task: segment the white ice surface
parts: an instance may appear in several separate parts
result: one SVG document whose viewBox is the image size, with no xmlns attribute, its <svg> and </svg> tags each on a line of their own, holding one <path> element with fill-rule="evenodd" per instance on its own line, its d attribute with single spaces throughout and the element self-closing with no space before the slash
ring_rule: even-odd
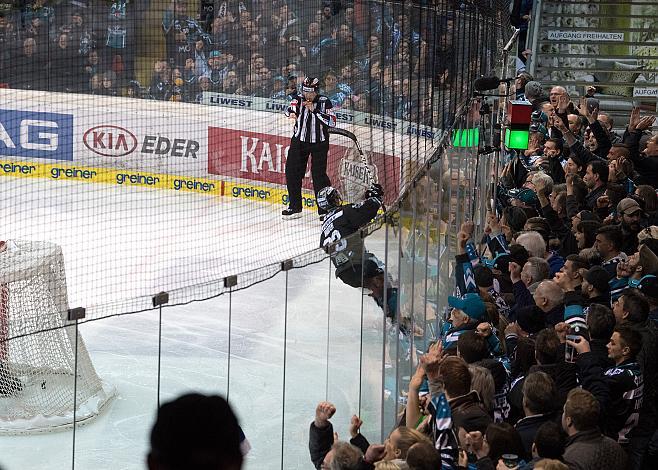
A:
<svg viewBox="0 0 658 470">
<path fill-rule="evenodd" d="M 308 454 L 308 429 L 317 401 L 328 399 L 336 403 L 335 430 L 347 439 L 350 415 L 360 412 L 365 422 L 364 433 L 376 443 L 379 439 L 383 315 L 371 299 L 335 280 L 328 259 L 318 264 L 284 273 L 249 289 L 201 302 L 163 309 L 160 398 L 165 401 L 186 391 L 227 394 L 253 447 L 247 458 L 247 469 L 312 468 Z M 296 222 L 280 222 L 279 207 L 225 198 L 211 198 L 194 194 L 4 178 L 0 182 L 2 239 L 17 238 L 53 241 L 64 248 L 70 306 L 97 305 L 134 295 L 144 295 L 262 266 L 307 250 L 318 242 L 319 225 L 313 213 Z M 81 326 L 81 332 L 99 376 L 116 387 L 119 395 L 97 419 L 76 430 L 75 469 L 144 469 L 149 433 L 157 404 L 158 312 L 148 312 L 98 320 Z M 48 434 L 0 437 L 0 464 L 5 470 L 70 468 L 73 450 L 72 430 Z M 287 328 L 285 380 L 285 420 L 283 416 L 284 324 Z M 362 368 L 359 347 L 362 323 L 364 339 Z M 229 342 L 229 314 L 232 320 Z"/>
</svg>

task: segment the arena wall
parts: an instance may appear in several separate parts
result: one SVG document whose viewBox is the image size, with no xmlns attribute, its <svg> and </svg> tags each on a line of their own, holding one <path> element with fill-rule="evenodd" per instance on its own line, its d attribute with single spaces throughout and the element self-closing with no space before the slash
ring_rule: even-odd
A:
<svg viewBox="0 0 658 470">
<path fill-rule="evenodd" d="M 286 102 L 251 97 L 206 93 L 203 105 L 118 98 L 3 89 L 0 93 L 3 103 L 0 109 L 0 176 L 42 178 L 185 191 L 287 204 L 285 185 L 285 163 L 292 123 L 282 115 Z M 377 167 L 389 200 L 398 196 L 403 161 L 418 158 L 418 139 L 422 140 L 428 153 L 441 138 L 440 130 L 417 126 L 413 123 L 362 113 L 336 110 L 338 125 L 355 133 L 373 164 Z M 338 177 L 340 160 L 353 153 L 351 141 L 334 135 L 330 149 L 329 173 L 333 180 Z M 309 170 L 304 182 L 306 205 L 313 206 L 314 202 L 309 191 L 312 187 Z"/>
</svg>

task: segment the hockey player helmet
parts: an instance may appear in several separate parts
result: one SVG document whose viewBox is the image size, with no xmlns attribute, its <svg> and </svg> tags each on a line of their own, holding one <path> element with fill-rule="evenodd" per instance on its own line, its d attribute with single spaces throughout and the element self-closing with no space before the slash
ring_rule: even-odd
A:
<svg viewBox="0 0 658 470">
<path fill-rule="evenodd" d="M 315 92 L 317 93 L 319 89 L 319 79 L 315 77 L 306 77 L 303 82 L 302 85 L 302 91 L 305 92 Z"/>
<path fill-rule="evenodd" d="M 329 186 L 320 190 L 317 195 L 317 203 L 319 208 L 326 211 L 330 210 L 340 205 L 342 201 L 342 198 L 338 190 L 333 187 Z"/>
</svg>

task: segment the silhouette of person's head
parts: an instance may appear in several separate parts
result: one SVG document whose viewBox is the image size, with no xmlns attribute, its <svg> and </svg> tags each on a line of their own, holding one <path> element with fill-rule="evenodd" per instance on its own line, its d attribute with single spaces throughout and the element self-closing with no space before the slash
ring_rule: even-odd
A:
<svg viewBox="0 0 658 470">
<path fill-rule="evenodd" d="M 236 418 L 227 401 L 219 396 L 208 396 L 200 394 L 187 394 L 163 405 L 159 408 L 156 421 L 152 429 L 150 439 L 150 449 L 147 460 L 149 470 L 241 470 L 243 459 L 240 447 L 241 431 Z"/>
</svg>

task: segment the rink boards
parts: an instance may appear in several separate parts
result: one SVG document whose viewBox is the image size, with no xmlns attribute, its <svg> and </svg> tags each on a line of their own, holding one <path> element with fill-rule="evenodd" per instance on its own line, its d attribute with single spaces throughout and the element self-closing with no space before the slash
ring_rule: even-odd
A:
<svg viewBox="0 0 658 470">
<path fill-rule="evenodd" d="M 60 181 L 75 181 L 83 183 L 97 183 L 121 186 L 127 186 L 190 192 L 214 196 L 223 196 L 279 204 L 288 205 L 288 193 L 285 189 L 258 185 L 197 177 L 191 177 L 162 173 L 140 172 L 98 167 L 86 167 L 44 163 L 38 163 L 20 161 L 0 160 L 0 175 L 21 178 L 36 178 Z M 303 196 L 303 204 L 307 207 L 315 207 L 315 200 L 311 191 L 305 190 Z"/>
<path fill-rule="evenodd" d="M 291 122 L 273 109 L 269 100 L 256 98 L 224 99 L 221 105 L 207 106 L 194 104 L 1 89 L 0 96 L 0 175 L 5 176 L 164 189 L 282 204 L 288 204 L 285 186 L 285 164 L 290 143 Z M 418 129 L 401 120 L 377 129 L 373 123 L 389 122 L 384 118 L 365 117 L 353 112 L 341 112 L 339 126 L 353 131 L 367 152 L 371 164 L 378 168 L 379 181 L 393 199 L 399 191 L 403 161 L 417 159 L 419 152 L 431 153 L 439 143 L 439 132 L 425 130 L 419 135 Z M 343 137 L 331 136 L 327 171 L 332 181 L 338 181 L 345 161 L 359 162 L 352 141 Z M 305 207 L 316 205 L 312 197 L 312 183 L 309 170 L 303 180 Z M 250 105 L 247 109 L 239 104 L 248 101 Z"/>
</svg>

